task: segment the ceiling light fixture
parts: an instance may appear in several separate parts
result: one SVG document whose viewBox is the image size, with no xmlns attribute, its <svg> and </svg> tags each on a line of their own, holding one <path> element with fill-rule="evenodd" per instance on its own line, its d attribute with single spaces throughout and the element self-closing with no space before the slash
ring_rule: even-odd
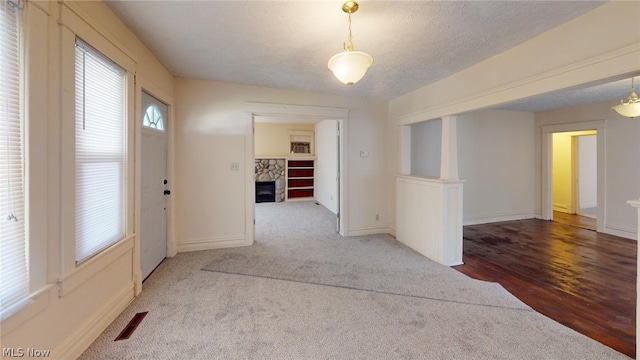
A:
<svg viewBox="0 0 640 360">
<path fill-rule="evenodd" d="M 348 14 L 349 30 L 348 40 L 344 44 L 344 52 L 339 53 L 331 57 L 328 62 L 328 67 L 340 81 L 349 86 L 351 86 L 363 78 L 367 70 L 373 62 L 373 58 L 367 53 L 355 50 L 352 40 L 351 19 L 351 15 L 357 11 L 359 7 L 358 3 L 354 1 L 347 1 L 342 5 L 342 10 Z"/>
<path fill-rule="evenodd" d="M 620 104 L 616 106 L 612 107 L 617 113 L 625 117 L 634 118 L 640 116 L 640 100 L 635 92 L 634 83 L 634 77 L 631 80 L 631 92 L 626 102 L 622 99 Z"/>
</svg>

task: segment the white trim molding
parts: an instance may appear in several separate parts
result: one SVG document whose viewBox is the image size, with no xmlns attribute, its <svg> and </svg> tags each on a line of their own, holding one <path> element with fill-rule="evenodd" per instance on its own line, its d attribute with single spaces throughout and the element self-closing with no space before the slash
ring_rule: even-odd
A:
<svg viewBox="0 0 640 360">
<path fill-rule="evenodd" d="M 446 115 L 459 114 L 508 103 L 517 100 L 554 91 L 575 87 L 583 84 L 632 73 L 638 70 L 638 64 L 637 60 L 640 53 L 640 43 L 635 43 L 616 50 L 575 62 L 571 64 L 502 85 L 487 89 L 484 91 L 454 99 L 431 106 L 424 110 L 403 115 L 398 118 L 398 125 L 408 125 L 427 120 L 435 119 Z M 474 70 L 474 66 L 430 86 L 436 88 L 446 81 L 454 81 L 463 76 L 466 72 Z"/>
<path fill-rule="evenodd" d="M 113 245 L 99 254 L 95 256 L 64 276 L 63 278 L 59 279 L 57 283 L 59 287 L 59 296 L 62 297 L 70 293 L 97 274 L 104 270 L 108 266 L 123 256 L 129 256 L 133 260 L 134 236 L 131 236 Z"/>
<path fill-rule="evenodd" d="M 606 225 L 605 226 L 604 233 L 617 236 L 626 238 L 634 240 L 637 240 L 636 229 L 632 228 L 624 227 L 613 225 L 608 224 Z"/>
<path fill-rule="evenodd" d="M 497 222 L 508 221 L 522 220 L 527 219 L 537 218 L 536 214 L 532 212 L 523 212 L 519 213 L 514 213 L 492 214 L 488 214 L 476 216 L 464 219 L 464 226 L 471 225 L 484 224 Z"/>
<path fill-rule="evenodd" d="M 300 105 L 253 102 L 247 101 L 244 108 L 251 117 L 249 121 L 253 125 L 256 116 L 264 116 L 300 120 L 300 118 L 312 118 L 320 120 L 338 120 L 339 124 L 340 161 L 339 208 L 340 223 L 339 233 L 343 236 L 347 236 L 349 232 L 349 226 L 348 209 L 349 205 L 347 187 L 348 189 L 348 158 L 347 154 L 348 140 L 348 125 L 349 109 Z M 254 185 L 253 180 L 247 184 L 245 204 L 247 243 L 253 243 L 255 211 L 255 198 L 249 194 L 254 194 Z M 249 140 L 245 147 L 247 164 L 251 164 L 251 169 L 247 169 L 247 179 L 253 178 L 253 167 L 255 156 L 253 149 L 255 135 L 252 126 L 246 133 Z"/>
<path fill-rule="evenodd" d="M 322 107 L 286 104 L 265 103 L 259 102 L 245 102 L 245 109 L 257 116 L 266 116 L 311 117 L 322 119 L 346 119 L 349 113 L 349 109 L 341 108 Z"/>
<path fill-rule="evenodd" d="M 369 235 L 384 234 L 388 234 L 393 235 L 395 232 L 388 226 L 378 226 L 374 227 L 367 227 L 352 229 L 349 230 L 347 236 L 362 236 Z"/>
<path fill-rule="evenodd" d="M 597 200 L 597 219 L 596 230 L 599 232 L 605 232 L 606 207 L 607 203 L 606 190 L 606 132 L 607 120 L 595 120 L 593 121 L 587 121 L 541 126 L 542 154 L 542 159 L 541 167 L 542 173 L 541 214 L 540 218 L 546 220 L 553 220 L 553 215 L 552 164 L 553 144 L 552 137 L 552 133 L 574 131 L 593 130 L 597 130 Z"/>
<path fill-rule="evenodd" d="M 178 252 L 185 252 L 207 250 L 247 246 L 246 240 L 244 236 L 234 236 L 236 237 L 218 238 L 211 238 L 195 239 L 185 240 L 179 241 L 178 246 Z"/>
</svg>

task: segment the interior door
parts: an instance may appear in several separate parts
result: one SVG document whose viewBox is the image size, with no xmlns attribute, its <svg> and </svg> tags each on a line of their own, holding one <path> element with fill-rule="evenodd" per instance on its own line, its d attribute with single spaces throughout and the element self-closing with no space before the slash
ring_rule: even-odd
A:
<svg viewBox="0 0 640 360">
<path fill-rule="evenodd" d="M 142 170 L 141 177 L 141 258 L 142 276 L 144 280 L 163 261 L 167 254 L 167 221 L 166 204 L 169 193 L 166 172 L 167 148 L 166 133 L 168 117 L 168 106 L 143 91 L 141 99 L 142 122 L 141 145 Z"/>
<path fill-rule="evenodd" d="M 597 200 L 597 135 L 588 135 L 586 136 L 577 136 L 578 145 L 577 150 L 578 156 L 577 163 L 577 205 L 576 210 L 578 214 L 596 218 Z"/>
</svg>

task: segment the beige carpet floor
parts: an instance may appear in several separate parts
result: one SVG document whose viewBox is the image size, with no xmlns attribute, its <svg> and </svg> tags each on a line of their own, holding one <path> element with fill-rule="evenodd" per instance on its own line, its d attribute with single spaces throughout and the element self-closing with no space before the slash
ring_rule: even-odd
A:
<svg viewBox="0 0 640 360">
<path fill-rule="evenodd" d="M 386 235 L 341 237 L 335 233 L 334 215 L 312 201 L 256 204 L 256 243 L 250 247 L 183 253 L 165 261 L 145 282 L 142 293 L 80 358 L 85 359 L 627 359 L 623 355 L 535 312 L 496 284 L 473 280 L 450 268 L 433 263 Z M 129 340 L 113 341 L 136 312 L 150 312 Z"/>
</svg>

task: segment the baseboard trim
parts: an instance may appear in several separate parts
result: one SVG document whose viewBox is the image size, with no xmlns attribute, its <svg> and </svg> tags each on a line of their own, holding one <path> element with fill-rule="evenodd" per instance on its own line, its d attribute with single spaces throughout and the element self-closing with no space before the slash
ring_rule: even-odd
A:
<svg viewBox="0 0 640 360">
<path fill-rule="evenodd" d="M 463 220 L 463 226 L 472 225 L 491 223 L 497 222 L 508 221 L 520 220 L 527 219 L 531 219 L 536 217 L 534 212 L 528 213 L 501 214 L 497 214 L 478 216 L 466 219 Z"/>
<path fill-rule="evenodd" d="M 237 247 L 247 246 L 245 239 L 242 235 L 237 237 L 221 238 L 191 239 L 193 240 L 183 240 L 178 243 L 178 252 L 185 252 L 207 250 Z"/>
<path fill-rule="evenodd" d="M 617 236 L 626 238 L 634 240 L 638 240 L 637 236 L 636 231 L 635 229 L 623 227 L 612 225 L 605 225 L 604 232 L 604 233 Z"/>
<path fill-rule="evenodd" d="M 134 286 L 133 282 L 129 282 L 97 312 L 56 348 L 53 354 L 53 359 L 75 359 L 79 357 L 98 337 L 126 308 L 134 298 Z"/>
<path fill-rule="evenodd" d="M 391 234 L 395 232 L 388 226 L 381 226 L 377 227 L 366 227 L 362 228 L 350 229 L 347 232 L 347 236 L 363 236 L 367 235 L 386 234 Z"/>
<path fill-rule="evenodd" d="M 555 204 L 554 202 L 553 207 L 553 211 L 558 211 L 562 212 L 571 213 L 570 208 L 571 207 L 567 204 Z"/>
</svg>

